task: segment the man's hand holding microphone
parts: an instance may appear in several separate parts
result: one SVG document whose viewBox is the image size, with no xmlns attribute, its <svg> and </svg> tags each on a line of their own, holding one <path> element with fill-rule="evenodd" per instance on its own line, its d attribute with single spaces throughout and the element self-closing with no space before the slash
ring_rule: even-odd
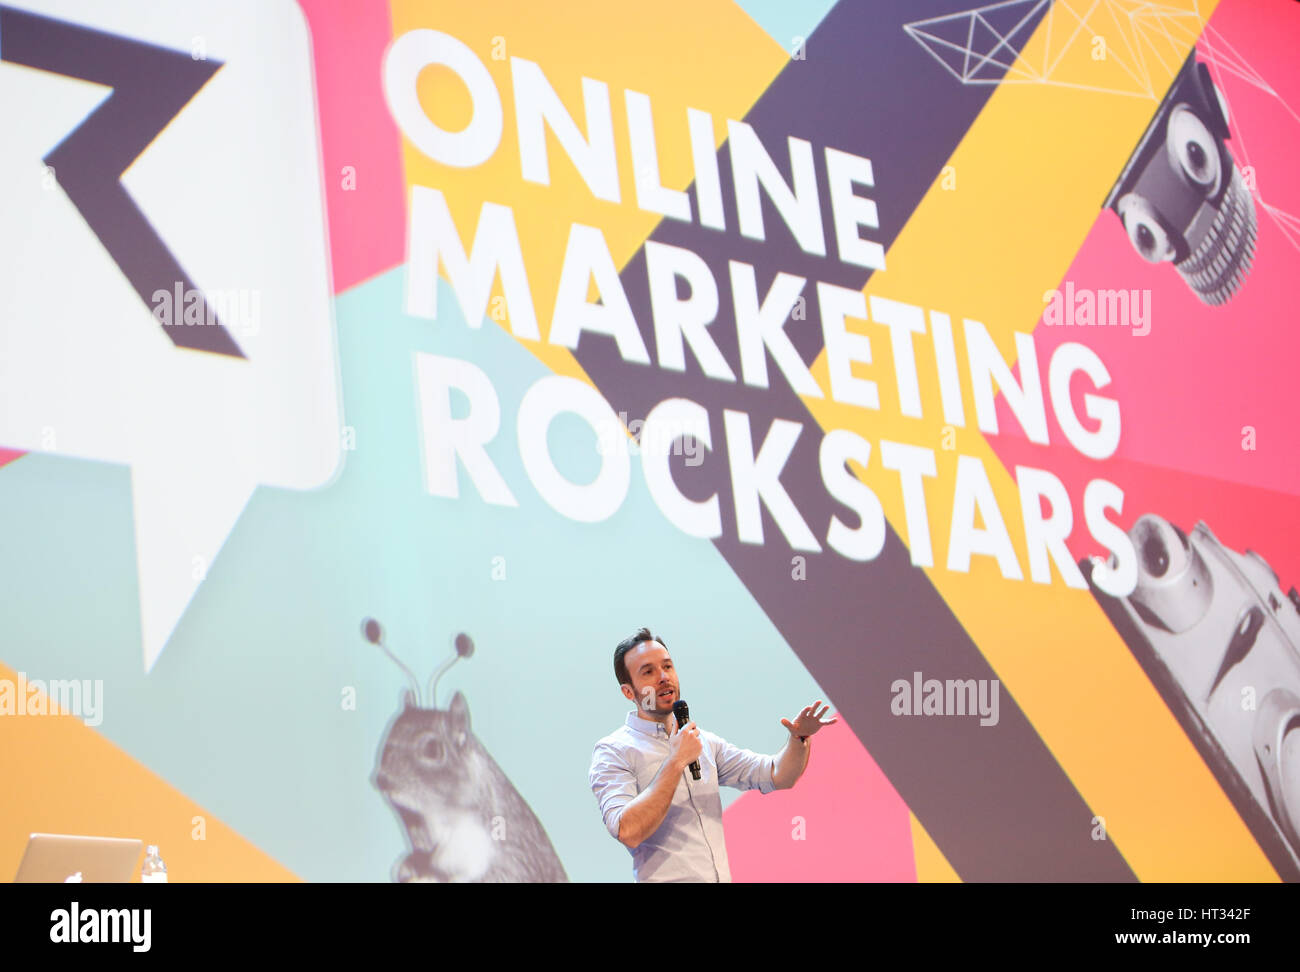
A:
<svg viewBox="0 0 1300 972">
<path fill-rule="evenodd" d="M 670 749 L 669 758 L 679 770 L 690 767 L 693 780 L 700 780 L 698 758 L 702 751 L 702 742 L 700 736 L 700 731 L 694 722 L 689 720 L 689 713 L 685 703 L 679 700 L 674 706 L 672 723 L 675 729 L 670 733 Z"/>
</svg>

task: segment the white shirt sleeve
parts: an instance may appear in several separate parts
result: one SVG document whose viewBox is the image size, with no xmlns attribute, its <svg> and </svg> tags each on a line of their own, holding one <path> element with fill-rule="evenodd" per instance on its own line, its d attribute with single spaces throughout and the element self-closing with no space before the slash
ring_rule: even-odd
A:
<svg viewBox="0 0 1300 972">
<path fill-rule="evenodd" d="M 589 783 L 598 803 L 606 828 L 614 838 L 618 838 L 620 821 L 624 809 L 638 794 L 636 776 L 624 757 L 614 746 L 601 741 L 595 747 L 589 772 Z"/>
<path fill-rule="evenodd" d="M 718 784 L 742 790 L 756 789 L 765 794 L 775 790 L 773 775 L 775 767 L 775 757 L 736 747 L 720 737 L 714 736 L 714 755 L 718 776 Z"/>
</svg>

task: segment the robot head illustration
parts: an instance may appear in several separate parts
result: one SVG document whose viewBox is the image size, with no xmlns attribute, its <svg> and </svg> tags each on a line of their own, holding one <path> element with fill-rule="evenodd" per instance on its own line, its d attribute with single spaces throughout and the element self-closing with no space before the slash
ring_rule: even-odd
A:
<svg viewBox="0 0 1300 972">
<path fill-rule="evenodd" d="M 1132 246 L 1145 259 L 1154 263 L 1170 261 L 1197 296 L 1208 305 L 1224 304 L 1239 290 L 1249 272 L 1258 234 L 1255 204 L 1225 143 L 1230 138 L 1228 106 L 1203 63 L 1196 61 L 1194 48 L 1104 204 L 1119 215 Z"/>
</svg>

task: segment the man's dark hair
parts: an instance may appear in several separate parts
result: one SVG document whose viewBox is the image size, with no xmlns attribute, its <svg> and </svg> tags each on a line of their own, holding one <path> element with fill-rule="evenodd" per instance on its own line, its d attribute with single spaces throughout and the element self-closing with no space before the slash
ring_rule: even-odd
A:
<svg viewBox="0 0 1300 972">
<path fill-rule="evenodd" d="M 614 650 L 614 670 L 619 684 L 632 685 L 632 680 L 625 661 L 625 655 L 642 642 L 654 641 L 666 648 L 667 647 L 663 640 L 653 635 L 648 628 L 642 627 L 636 633 L 620 642 Z"/>
</svg>

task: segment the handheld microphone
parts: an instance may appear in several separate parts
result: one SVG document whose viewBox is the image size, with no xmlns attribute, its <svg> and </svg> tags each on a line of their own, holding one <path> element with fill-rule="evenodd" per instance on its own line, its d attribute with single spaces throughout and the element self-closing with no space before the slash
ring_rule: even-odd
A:
<svg viewBox="0 0 1300 972">
<path fill-rule="evenodd" d="M 673 711 L 679 730 L 689 722 L 689 709 L 684 700 L 679 699 L 673 706 Z M 692 779 L 698 781 L 701 777 L 698 760 L 690 763 L 689 768 L 692 775 Z"/>
</svg>

